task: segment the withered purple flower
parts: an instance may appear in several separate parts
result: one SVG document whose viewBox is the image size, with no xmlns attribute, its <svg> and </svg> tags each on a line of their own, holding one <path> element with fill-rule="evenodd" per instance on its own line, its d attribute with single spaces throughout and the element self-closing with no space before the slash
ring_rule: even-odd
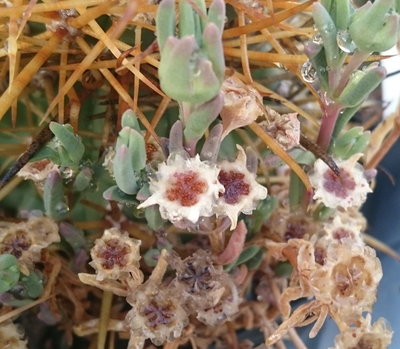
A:
<svg viewBox="0 0 400 349">
<path fill-rule="evenodd" d="M 326 206 L 332 208 L 342 207 L 346 209 L 350 207 L 359 207 L 365 201 L 367 194 L 372 191 L 364 175 L 363 167 L 357 162 L 362 154 L 356 154 L 344 161 L 340 160 L 335 160 L 340 170 L 340 175 L 338 176 L 320 159 L 316 160 L 312 174 L 310 176 L 310 180 L 315 190 L 314 199 L 320 201 Z"/>
<path fill-rule="evenodd" d="M 231 222 L 231 230 L 235 229 L 238 217 L 240 213 L 249 214 L 256 208 L 260 200 L 266 199 L 267 193 L 267 189 L 256 181 L 256 175 L 248 170 L 246 164 L 247 157 L 242 147 L 238 146 L 238 154 L 236 159 L 233 163 L 225 160 L 220 163 L 219 164 L 220 171 L 217 178 L 224 188 L 224 192 L 220 194 L 216 210 L 217 216 L 227 216 Z"/>
<path fill-rule="evenodd" d="M 103 236 L 95 241 L 95 244 L 91 251 L 92 262 L 88 263 L 96 270 L 96 279 L 100 281 L 106 279 L 113 279 L 126 278 L 128 273 L 137 273 L 139 266 L 140 254 L 139 250 L 141 243 L 141 241 L 129 237 L 127 233 L 123 233 L 116 228 L 110 228 L 112 229 L 105 230 Z"/>
</svg>

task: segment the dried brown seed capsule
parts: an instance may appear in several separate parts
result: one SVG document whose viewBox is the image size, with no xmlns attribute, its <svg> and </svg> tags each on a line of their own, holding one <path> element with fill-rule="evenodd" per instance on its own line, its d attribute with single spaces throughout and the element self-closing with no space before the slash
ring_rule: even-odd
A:
<svg viewBox="0 0 400 349">
<path fill-rule="evenodd" d="M 137 271 L 139 267 L 140 253 L 139 249 L 141 244 L 141 241 L 129 237 L 127 233 L 123 233 L 116 228 L 112 228 L 107 230 L 106 230 L 101 238 L 96 240 L 91 252 L 92 262 L 89 263 L 96 271 L 96 279 L 100 281 L 106 279 L 123 279 L 129 276 L 129 272 L 133 273 Z"/>
</svg>

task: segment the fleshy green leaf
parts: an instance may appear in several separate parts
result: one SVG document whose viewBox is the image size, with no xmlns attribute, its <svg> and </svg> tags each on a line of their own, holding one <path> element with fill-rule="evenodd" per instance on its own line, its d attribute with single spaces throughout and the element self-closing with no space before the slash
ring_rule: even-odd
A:
<svg viewBox="0 0 400 349">
<path fill-rule="evenodd" d="M 79 164 L 80 160 L 81 160 L 84 153 L 85 149 L 80 137 L 74 134 L 73 130 L 71 125 L 67 124 L 62 125 L 52 121 L 49 125 L 50 130 L 52 131 L 56 138 L 61 144 L 71 161 L 76 164 Z"/>
<path fill-rule="evenodd" d="M 39 297 L 42 293 L 43 291 L 43 282 L 42 275 L 39 273 L 34 271 L 29 274 L 30 275 L 25 276 L 25 275 L 21 277 L 19 284 L 23 287 L 22 291 L 20 293 L 23 298 L 28 298 L 35 299 Z"/>
<path fill-rule="evenodd" d="M 174 36 L 176 23 L 175 22 L 176 13 L 175 12 L 175 4 L 174 0 L 162 0 L 158 7 L 156 18 L 156 31 L 158 44 L 161 52 L 164 48 L 165 44 L 167 40 L 170 36 Z"/>
<path fill-rule="evenodd" d="M 313 3 L 313 18 L 316 26 L 322 38 L 325 51 L 325 56 L 329 67 L 336 67 L 339 60 L 339 50 L 337 44 L 337 32 L 335 24 L 329 14 L 325 7 L 318 3 Z"/>
<path fill-rule="evenodd" d="M 258 268 L 261 264 L 264 258 L 264 253 L 265 251 L 262 247 L 256 254 L 255 256 L 245 263 L 249 270 L 253 270 Z"/>
<path fill-rule="evenodd" d="M 399 16 L 395 13 L 390 13 L 395 6 L 394 0 L 376 0 L 374 3 L 368 2 L 356 11 L 349 27 L 349 32 L 354 42 L 360 51 L 368 52 L 383 51 L 390 49 L 395 45 L 398 39 L 399 25 Z"/>
<path fill-rule="evenodd" d="M 129 127 L 134 129 L 139 132 L 141 132 L 140 126 L 136 115 L 135 114 L 131 109 L 127 109 L 123 114 L 121 119 L 121 125 L 124 129 L 124 127 Z"/>
<path fill-rule="evenodd" d="M 74 181 L 73 188 L 74 190 L 79 192 L 83 191 L 87 188 L 88 188 L 91 182 L 93 177 L 93 173 L 91 169 L 87 167 L 85 167 L 79 172 Z"/>
<path fill-rule="evenodd" d="M 103 193 L 103 198 L 106 200 L 112 201 L 116 201 L 127 205 L 138 204 L 138 202 L 135 195 L 129 195 L 125 193 L 116 186 L 113 186 L 109 188 Z"/>
<path fill-rule="evenodd" d="M 235 268 L 235 267 L 240 265 L 248 261 L 254 257 L 260 250 L 261 249 L 259 246 L 255 245 L 247 248 L 243 250 L 237 259 L 233 262 L 227 265 L 224 269 L 228 272 Z"/>
<path fill-rule="evenodd" d="M 144 214 L 145 212 L 145 217 L 147 221 L 149 228 L 155 231 L 159 231 L 163 226 L 164 222 L 160 214 L 159 208 L 156 206 L 150 206 L 145 209 Z"/>
<path fill-rule="evenodd" d="M 386 69 L 383 67 L 371 67 L 362 71 L 360 70 L 354 73 L 353 75 L 339 97 L 338 100 L 343 106 L 348 107 L 353 107 L 361 104 L 376 87 L 382 82 L 386 75 Z"/>
<path fill-rule="evenodd" d="M 20 273 L 18 265 L 18 261 L 16 257 L 10 254 L 1 254 L 0 257 L 0 293 L 6 292 L 12 288 L 19 280 Z"/>
<path fill-rule="evenodd" d="M 369 141 L 370 135 L 369 131 L 364 132 L 364 129 L 361 127 L 354 127 L 335 139 L 332 143 L 331 148 L 332 153 L 335 158 L 346 159 L 357 153 L 363 152 Z"/>
<path fill-rule="evenodd" d="M 46 215 L 52 218 L 57 221 L 61 220 L 67 217 L 69 210 L 64 198 L 64 192 L 62 179 L 57 171 L 51 171 L 48 176 L 45 183 L 44 188 L 43 198 Z"/>
<path fill-rule="evenodd" d="M 223 96 L 219 93 L 215 98 L 210 101 L 198 106 L 189 116 L 184 130 L 185 139 L 189 141 L 194 140 L 199 140 L 204 134 L 210 125 L 216 118 L 221 110 L 223 106 Z"/>
<path fill-rule="evenodd" d="M 293 269 L 292 265 L 288 262 L 280 262 L 275 266 L 274 270 L 275 274 L 280 277 L 286 277 L 291 275 Z"/>
<path fill-rule="evenodd" d="M 253 211 L 252 215 L 245 218 L 246 222 L 249 232 L 253 233 L 257 233 L 261 228 L 263 224 L 267 221 L 277 206 L 278 202 L 276 198 L 271 196 L 267 196 L 267 198 L 259 203 L 255 211 Z"/>
</svg>

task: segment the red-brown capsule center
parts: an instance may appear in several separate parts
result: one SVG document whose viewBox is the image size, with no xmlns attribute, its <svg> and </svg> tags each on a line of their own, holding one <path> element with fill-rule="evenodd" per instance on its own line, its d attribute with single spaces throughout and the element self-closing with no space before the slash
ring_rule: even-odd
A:
<svg viewBox="0 0 400 349">
<path fill-rule="evenodd" d="M 24 251 L 28 250 L 31 245 L 31 241 L 28 236 L 27 232 L 23 230 L 18 230 L 13 234 L 8 237 L 5 238 L 2 244 L 3 246 L 1 249 L 1 253 L 8 253 L 13 255 L 17 258 L 21 257 Z"/>
<path fill-rule="evenodd" d="M 346 238 L 354 238 L 354 234 L 350 231 L 343 228 L 337 228 L 333 233 L 333 238 L 340 241 Z"/>
<path fill-rule="evenodd" d="M 199 196 L 207 191 L 208 185 L 206 181 L 200 178 L 198 174 L 193 171 L 189 171 L 183 172 L 176 172 L 170 180 L 169 187 L 166 192 L 167 199 L 171 201 L 178 201 L 181 205 L 185 207 L 189 207 L 197 204 L 199 200 Z"/>
<path fill-rule="evenodd" d="M 123 268 L 126 264 L 126 256 L 130 250 L 126 244 L 122 243 L 117 239 L 114 238 L 106 241 L 104 247 L 98 252 L 98 257 L 102 259 L 102 267 L 105 269 L 112 269 L 116 265 Z"/>
<path fill-rule="evenodd" d="M 235 204 L 239 202 L 241 196 L 250 194 L 250 186 L 246 183 L 244 179 L 245 175 L 242 173 L 234 171 L 227 171 L 221 170 L 218 176 L 219 182 L 224 186 L 225 190 L 221 195 L 228 204 Z"/>
<path fill-rule="evenodd" d="M 325 172 L 323 176 L 324 180 L 323 185 L 326 190 L 331 193 L 338 197 L 343 199 L 349 196 L 349 193 L 354 189 L 356 184 L 353 178 L 348 172 L 343 169 L 340 170 L 340 176 L 338 176 L 330 169 Z"/>
<path fill-rule="evenodd" d="M 157 150 L 157 148 L 154 144 L 148 143 L 146 143 L 146 153 L 147 161 L 149 161 L 153 160 L 154 154 Z"/>
<path fill-rule="evenodd" d="M 147 319 L 147 325 L 156 330 L 159 326 L 164 325 L 168 327 L 173 325 L 175 322 L 175 312 L 176 310 L 174 306 L 171 301 L 166 300 L 161 304 L 153 299 L 146 305 L 142 309 L 142 313 Z"/>
</svg>

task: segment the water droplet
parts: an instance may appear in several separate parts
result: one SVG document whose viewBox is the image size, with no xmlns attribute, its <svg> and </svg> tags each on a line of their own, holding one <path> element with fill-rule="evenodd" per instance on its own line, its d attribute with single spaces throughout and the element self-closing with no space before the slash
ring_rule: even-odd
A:
<svg viewBox="0 0 400 349">
<path fill-rule="evenodd" d="M 321 35 L 317 32 L 312 38 L 312 42 L 318 45 L 322 45 L 323 44 L 323 40 Z"/>
<path fill-rule="evenodd" d="M 69 208 L 64 202 L 60 202 L 56 204 L 55 209 L 56 210 L 58 214 L 63 215 L 67 214 L 69 212 Z"/>
<path fill-rule="evenodd" d="M 200 77 L 201 73 L 201 70 L 199 69 L 197 69 L 193 71 L 193 77 L 198 78 L 196 77 Z"/>
<path fill-rule="evenodd" d="M 62 178 L 66 180 L 70 180 L 73 176 L 74 173 L 72 169 L 68 167 L 62 167 L 60 171 L 61 173 Z"/>
<path fill-rule="evenodd" d="M 309 83 L 314 83 L 317 78 L 317 73 L 315 69 L 310 61 L 306 61 L 302 66 L 300 72 L 303 79 L 305 81 Z"/>
<path fill-rule="evenodd" d="M 342 31 L 338 31 L 337 36 L 337 43 L 338 45 L 341 50 L 347 53 L 351 53 L 355 51 L 356 47 L 357 48 L 355 44 L 352 40 L 350 35 L 347 31 L 343 30 Z"/>
</svg>

